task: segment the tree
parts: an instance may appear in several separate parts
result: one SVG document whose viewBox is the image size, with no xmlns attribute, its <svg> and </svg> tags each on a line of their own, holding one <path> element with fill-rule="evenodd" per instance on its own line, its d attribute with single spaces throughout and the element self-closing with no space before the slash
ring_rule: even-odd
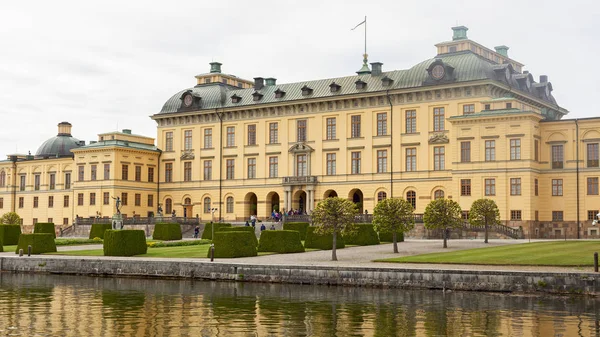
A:
<svg viewBox="0 0 600 337">
<path fill-rule="evenodd" d="M 376 230 L 380 232 L 389 232 L 393 233 L 393 252 L 398 254 L 397 237 L 398 232 L 402 233 L 407 232 L 414 228 L 414 210 L 411 203 L 401 198 L 384 199 L 376 205 L 373 215 L 373 224 Z"/>
<path fill-rule="evenodd" d="M 488 244 L 488 229 L 490 225 L 500 225 L 501 223 L 499 210 L 494 200 L 488 199 L 479 199 L 474 201 L 469 212 L 469 222 L 471 226 L 485 226 L 485 238 L 484 242 Z"/>
<path fill-rule="evenodd" d="M 0 220 L 0 223 L 3 224 L 20 224 L 20 220 L 21 220 L 20 216 L 15 212 L 8 212 L 4 214 L 3 214 Z"/>
<path fill-rule="evenodd" d="M 338 233 L 352 232 L 354 229 L 354 218 L 358 213 L 356 205 L 349 200 L 337 197 L 330 198 L 327 198 L 317 204 L 316 208 L 312 211 L 312 220 L 316 227 L 315 232 L 321 234 L 332 234 L 333 238 L 332 255 L 332 261 L 337 261 L 336 251 L 337 237 Z"/>
<path fill-rule="evenodd" d="M 442 198 L 431 201 L 427 206 L 423 217 L 425 229 L 443 229 L 443 248 L 447 248 L 447 234 L 451 228 L 461 228 L 463 222 L 461 217 L 462 211 L 460 205 L 455 201 Z"/>
</svg>

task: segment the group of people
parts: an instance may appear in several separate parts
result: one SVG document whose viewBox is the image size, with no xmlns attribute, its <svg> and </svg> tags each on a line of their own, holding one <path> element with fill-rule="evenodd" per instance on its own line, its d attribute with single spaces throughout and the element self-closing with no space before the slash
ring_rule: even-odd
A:
<svg viewBox="0 0 600 337">
<path fill-rule="evenodd" d="M 251 215 L 250 219 L 250 223 L 249 221 L 246 221 L 245 226 L 251 226 L 254 228 L 255 228 L 257 220 L 256 216 L 255 215 Z M 264 223 L 261 223 L 261 224 L 260 228 L 261 232 L 267 229 Z M 270 228 L 270 230 L 274 230 L 276 229 L 274 224 L 272 224 Z"/>
</svg>

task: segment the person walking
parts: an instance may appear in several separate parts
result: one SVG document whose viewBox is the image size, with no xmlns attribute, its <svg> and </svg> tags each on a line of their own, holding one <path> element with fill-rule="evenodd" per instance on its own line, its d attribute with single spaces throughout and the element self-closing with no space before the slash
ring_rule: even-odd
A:
<svg viewBox="0 0 600 337">
<path fill-rule="evenodd" d="M 199 226 L 196 226 L 194 230 L 194 237 L 196 240 L 199 236 Z"/>
</svg>

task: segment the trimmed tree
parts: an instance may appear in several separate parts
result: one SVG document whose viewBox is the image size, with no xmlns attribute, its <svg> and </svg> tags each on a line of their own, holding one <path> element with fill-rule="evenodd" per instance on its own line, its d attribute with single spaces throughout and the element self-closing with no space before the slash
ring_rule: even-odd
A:
<svg viewBox="0 0 600 337">
<path fill-rule="evenodd" d="M 485 230 L 485 236 L 484 243 L 488 243 L 488 229 L 490 225 L 500 225 L 501 223 L 500 214 L 497 205 L 494 200 L 482 198 L 477 200 L 473 202 L 471 208 L 469 212 L 469 222 L 471 226 L 484 226 Z"/>
<path fill-rule="evenodd" d="M 376 205 L 373 215 L 373 224 L 378 232 L 391 232 L 393 236 L 393 252 L 398 254 L 398 248 L 397 244 L 398 240 L 397 233 L 404 233 L 414 229 L 414 210 L 411 203 L 401 198 L 384 199 Z"/>
<path fill-rule="evenodd" d="M 349 200 L 337 197 L 327 198 L 317 204 L 311 215 L 313 223 L 316 226 L 315 233 L 320 234 L 332 234 L 332 261 L 337 261 L 336 250 L 338 234 L 351 233 L 354 229 L 354 218 L 358 213 L 356 205 Z"/>
<path fill-rule="evenodd" d="M 3 215 L 0 222 L 3 224 L 8 224 L 6 225 L 15 224 L 20 224 L 20 220 L 21 220 L 20 216 L 15 212 L 8 212 L 4 214 Z"/>
<path fill-rule="evenodd" d="M 441 198 L 431 201 L 426 207 L 423 218 L 425 228 L 430 229 L 439 229 L 443 230 L 443 248 L 447 248 L 447 232 L 452 228 L 462 228 L 462 211 L 460 205 L 455 201 L 448 199 Z"/>
</svg>

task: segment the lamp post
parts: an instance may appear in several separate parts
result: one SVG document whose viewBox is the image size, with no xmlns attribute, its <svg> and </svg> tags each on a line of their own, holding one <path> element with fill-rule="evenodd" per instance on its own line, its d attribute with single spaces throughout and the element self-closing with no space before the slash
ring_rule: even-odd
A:
<svg viewBox="0 0 600 337">
<path fill-rule="evenodd" d="M 211 245 L 211 263 L 214 259 L 214 218 L 214 213 L 219 209 L 215 208 L 211 208 L 211 236 L 212 240 Z"/>
</svg>

